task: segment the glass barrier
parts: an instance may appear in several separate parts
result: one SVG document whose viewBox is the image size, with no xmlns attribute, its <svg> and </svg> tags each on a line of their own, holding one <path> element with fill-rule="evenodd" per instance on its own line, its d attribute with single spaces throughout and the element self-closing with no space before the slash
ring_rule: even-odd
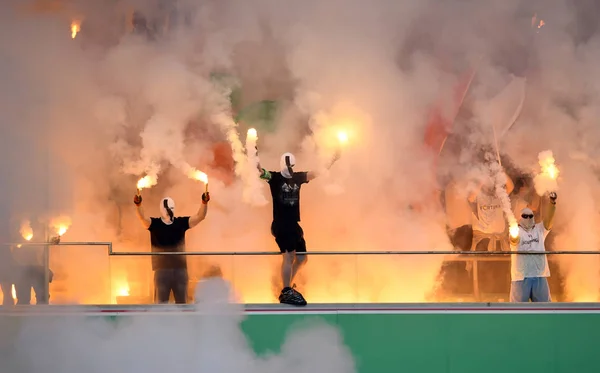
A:
<svg viewBox="0 0 600 373">
<path fill-rule="evenodd" d="M 362 303 L 495 302 L 508 302 L 511 280 L 511 253 L 501 252 L 389 252 L 309 252 L 307 262 L 293 282 L 310 303 Z M 27 304 L 28 289 L 32 304 L 45 302 L 44 291 L 50 291 L 49 304 L 151 304 L 155 302 L 154 275 L 151 263 L 153 257 L 174 255 L 155 255 L 148 252 L 114 252 L 111 243 L 61 243 L 57 245 L 48 245 L 43 244 L 10 245 L 3 247 L 10 249 L 14 260 L 11 276 L 4 269 L 0 269 L 0 275 L 3 304 Z M 231 282 L 241 302 L 262 304 L 277 303 L 281 286 L 281 255 L 277 252 L 186 252 L 175 255 L 186 258 L 189 278 L 188 302 L 193 302 L 196 283 L 208 277 L 220 275 Z M 580 252 L 549 252 L 547 256 L 551 276 L 548 278 L 553 302 L 596 302 L 600 300 L 600 251 Z M 53 280 L 44 289 L 45 276 Z M 27 256 L 24 249 L 36 252 Z"/>
<path fill-rule="evenodd" d="M 0 297 L 2 305 L 53 304 L 110 304 L 114 298 L 111 294 L 112 279 L 110 261 L 111 243 L 93 242 L 74 242 L 64 243 L 26 242 L 0 245 L 2 263 L 0 267 Z"/>
</svg>

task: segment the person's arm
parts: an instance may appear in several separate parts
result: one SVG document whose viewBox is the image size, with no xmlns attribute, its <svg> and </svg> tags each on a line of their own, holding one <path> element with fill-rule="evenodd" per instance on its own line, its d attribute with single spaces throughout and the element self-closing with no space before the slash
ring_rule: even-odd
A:
<svg viewBox="0 0 600 373">
<path fill-rule="evenodd" d="M 210 196 L 208 192 L 202 194 L 202 203 L 197 213 L 189 218 L 189 228 L 192 228 L 199 224 L 200 222 L 204 220 L 207 214 L 207 205 L 210 199 Z"/>
<path fill-rule="evenodd" d="M 325 167 L 328 171 L 339 159 L 341 155 L 341 153 L 339 150 L 335 152 L 333 157 L 329 164 Z M 312 180 L 316 178 L 318 175 L 318 174 L 312 171 L 308 171 L 310 172 L 307 172 L 307 182 Z"/>
<path fill-rule="evenodd" d="M 545 229 L 549 231 L 552 227 L 555 214 L 557 194 L 555 192 L 551 192 L 549 195 L 549 203 L 547 208 L 543 211 L 544 215 L 543 218 L 543 224 Z"/>
<path fill-rule="evenodd" d="M 259 166 L 260 176 L 258 176 L 262 179 L 267 181 L 268 182 L 271 180 L 272 176 L 271 172 Z"/>
<path fill-rule="evenodd" d="M 136 214 L 138 218 L 144 227 L 147 229 L 150 227 L 151 223 L 151 219 L 146 217 L 144 213 L 144 211 L 141 205 L 142 203 L 142 199 L 141 195 L 135 195 L 134 198 L 134 203 L 136 206 Z"/>
</svg>

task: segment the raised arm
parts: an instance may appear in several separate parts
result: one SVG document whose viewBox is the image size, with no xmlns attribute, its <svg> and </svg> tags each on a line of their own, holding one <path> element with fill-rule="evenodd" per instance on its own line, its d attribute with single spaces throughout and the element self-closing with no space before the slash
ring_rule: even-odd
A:
<svg viewBox="0 0 600 373">
<path fill-rule="evenodd" d="M 134 203 L 136 206 L 136 214 L 138 218 L 144 227 L 147 229 L 149 228 L 151 223 L 151 219 L 146 217 L 144 213 L 144 211 L 141 205 L 142 203 L 142 199 L 141 195 L 135 195 L 134 198 Z"/>
<path fill-rule="evenodd" d="M 190 217 L 189 222 L 189 228 L 192 228 L 199 224 L 200 222 L 204 220 L 207 214 L 207 205 L 210 199 L 210 196 L 208 192 L 202 194 L 202 203 L 199 209 L 196 214 Z"/>
<path fill-rule="evenodd" d="M 547 230 L 551 230 L 552 227 L 555 214 L 557 194 L 555 192 L 551 192 L 549 195 L 549 200 L 548 207 L 543 211 L 544 217 L 543 215 L 543 220 L 544 228 Z"/>
<path fill-rule="evenodd" d="M 326 168 L 328 171 L 339 159 L 341 155 L 341 153 L 338 149 L 334 154 L 333 158 L 332 159 L 328 165 L 327 164 Z M 314 179 L 318 176 L 318 174 L 312 171 L 308 171 L 310 172 L 307 172 L 307 180 L 310 181 Z"/>
</svg>

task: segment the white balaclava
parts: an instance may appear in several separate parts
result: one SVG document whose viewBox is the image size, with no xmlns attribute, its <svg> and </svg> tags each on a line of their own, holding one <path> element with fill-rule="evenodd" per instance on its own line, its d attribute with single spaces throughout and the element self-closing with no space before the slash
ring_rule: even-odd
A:
<svg viewBox="0 0 600 373">
<path fill-rule="evenodd" d="M 285 153 L 281 156 L 280 163 L 281 174 L 286 178 L 292 178 L 293 172 L 293 168 L 295 165 L 296 160 L 294 155 L 288 152 L 289 153 Z"/>
<path fill-rule="evenodd" d="M 535 225 L 534 213 L 533 212 L 530 208 L 524 208 L 521 212 L 521 218 L 519 224 L 521 227 L 527 231 L 530 231 Z"/>
<path fill-rule="evenodd" d="M 166 197 L 161 200 L 159 207 L 161 212 L 161 216 L 163 220 L 166 224 L 170 224 L 172 223 L 174 218 L 174 214 L 175 204 L 173 199 L 169 197 Z"/>
</svg>

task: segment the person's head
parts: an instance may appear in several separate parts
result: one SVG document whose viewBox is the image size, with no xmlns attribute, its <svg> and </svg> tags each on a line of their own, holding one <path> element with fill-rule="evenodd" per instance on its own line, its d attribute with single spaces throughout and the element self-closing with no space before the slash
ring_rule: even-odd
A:
<svg viewBox="0 0 600 373">
<path fill-rule="evenodd" d="M 280 163 L 281 174 L 285 177 L 287 178 L 291 178 L 293 174 L 293 166 L 294 168 L 296 162 L 295 157 L 293 154 L 288 152 L 289 153 L 285 153 L 281 156 Z"/>
<path fill-rule="evenodd" d="M 174 203 L 173 199 L 169 197 L 164 197 L 161 201 L 159 206 L 161 214 L 161 216 L 165 222 L 173 222 L 174 216 L 175 203 Z"/>
<path fill-rule="evenodd" d="M 526 230 L 528 231 L 532 229 L 535 225 L 534 215 L 533 211 L 529 208 L 527 207 L 522 210 L 519 224 Z"/>
</svg>

